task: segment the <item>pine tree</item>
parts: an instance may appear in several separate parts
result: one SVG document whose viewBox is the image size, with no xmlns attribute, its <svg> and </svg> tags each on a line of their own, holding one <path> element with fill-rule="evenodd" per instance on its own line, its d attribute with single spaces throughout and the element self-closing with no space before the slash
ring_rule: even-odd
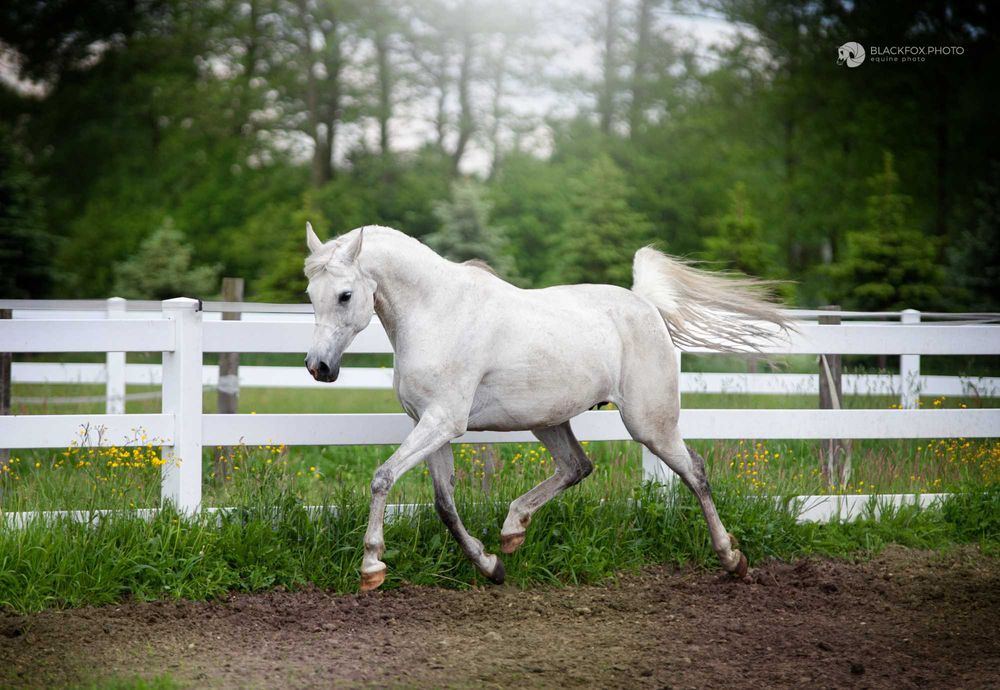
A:
<svg viewBox="0 0 1000 690">
<path fill-rule="evenodd" d="M 45 228 L 42 184 L 25 163 L 25 153 L 8 127 L 0 122 L 0 295 L 7 298 L 39 298 L 46 295 L 52 284 L 51 265 L 55 239 Z"/>
<path fill-rule="evenodd" d="M 440 225 L 438 230 L 427 235 L 424 239 L 425 243 L 443 256 L 454 261 L 477 259 L 485 262 L 502 275 L 509 275 L 512 263 L 506 251 L 506 238 L 501 228 L 490 225 L 491 203 L 484 198 L 481 186 L 474 181 L 464 180 L 453 183 L 450 200 L 437 202 L 434 206 L 434 214 Z"/>
<path fill-rule="evenodd" d="M 715 234 L 706 238 L 704 242 L 706 258 L 710 261 L 722 263 L 726 268 L 733 269 L 748 275 L 760 277 L 774 274 L 776 263 L 776 250 L 765 238 L 760 220 L 753 213 L 748 200 L 745 185 L 740 181 L 733 189 L 730 195 L 731 203 L 728 211 L 714 221 Z"/>
<path fill-rule="evenodd" d="M 848 234 L 845 258 L 832 268 L 843 304 L 852 308 L 874 311 L 932 307 L 941 304 L 943 272 L 938 262 L 938 243 L 909 224 L 906 213 L 912 199 L 898 191 L 899 182 L 892 155 L 886 151 L 881 172 L 871 178 L 870 183 L 874 193 L 868 198 L 866 229 Z"/>
<path fill-rule="evenodd" d="M 142 242 L 133 256 L 115 265 L 115 294 L 124 298 L 161 300 L 180 296 L 197 297 L 216 293 L 220 266 L 192 266 L 193 248 L 184 241 L 184 236 L 175 227 L 171 218 L 167 217 L 159 227 Z"/>
<path fill-rule="evenodd" d="M 571 188 L 572 212 L 563 229 L 563 261 L 559 277 L 562 282 L 577 283 L 606 283 L 628 286 L 632 281 L 631 265 L 635 251 L 651 239 L 651 224 L 643 215 L 631 209 L 627 201 L 631 191 L 622 170 L 605 154 L 595 159 L 580 177 L 573 181 Z"/>
<path fill-rule="evenodd" d="M 951 267 L 951 283 L 958 287 L 959 308 L 969 308 L 985 311 L 1000 311 L 1000 218 L 1000 164 L 995 164 L 988 176 L 979 183 L 977 194 L 970 208 L 965 214 L 964 228 L 948 251 Z"/>
</svg>

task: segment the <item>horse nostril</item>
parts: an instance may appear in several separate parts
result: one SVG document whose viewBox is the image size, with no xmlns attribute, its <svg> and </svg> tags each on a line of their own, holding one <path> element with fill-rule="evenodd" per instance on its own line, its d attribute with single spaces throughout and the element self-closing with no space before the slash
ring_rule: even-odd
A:
<svg viewBox="0 0 1000 690">
<path fill-rule="evenodd" d="M 320 376 L 326 376 L 330 374 L 330 370 L 327 364 L 321 361 L 318 366 L 318 372 Z"/>
</svg>

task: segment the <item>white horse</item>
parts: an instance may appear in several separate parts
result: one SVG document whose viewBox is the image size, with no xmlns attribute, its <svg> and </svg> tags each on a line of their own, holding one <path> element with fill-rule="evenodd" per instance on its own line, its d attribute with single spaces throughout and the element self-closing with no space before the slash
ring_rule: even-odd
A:
<svg viewBox="0 0 1000 690">
<path fill-rule="evenodd" d="M 465 529 L 454 506 L 454 462 L 450 442 L 468 430 L 529 430 L 548 448 L 557 465 L 554 474 L 512 502 L 501 532 L 501 551 L 512 554 L 522 543 L 533 513 L 549 500 L 588 475 L 594 467 L 570 429 L 569 419 L 606 400 L 616 404 L 628 432 L 676 472 L 699 500 L 718 557 L 726 571 L 743 578 L 749 566 L 721 522 L 712 499 L 702 457 L 685 446 L 677 428 L 680 400 L 674 344 L 699 344 L 732 351 L 776 334 L 761 322 L 787 327 L 779 309 L 760 296 L 760 282 L 719 277 L 690 267 L 649 247 L 635 253 L 633 289 L 591 284 L 524 290 L 504 281 L 477 263 L 457 264 L 443 258 L 418 241 L 390 228 L 372 226 L 356 229 L 324 244 L 307 224 L 308 257 L 304 263 L 317 325 L 305 364 L 316 381 L 335 382 L 344 350 L 377 312 L 395 351 L 394 388 L 404 409 L 417 423 L 395 453 L 375 471 L 361 573 L 361 591 L 377 588 L 385 578 L 383 525 L 387 494 L 398 479 L 417 464 L 426 462 L 434 485 L 436 510 L 464 551 L 486 577 L 499 584 L 504 580 L 504 564 Z"/>
</svg>

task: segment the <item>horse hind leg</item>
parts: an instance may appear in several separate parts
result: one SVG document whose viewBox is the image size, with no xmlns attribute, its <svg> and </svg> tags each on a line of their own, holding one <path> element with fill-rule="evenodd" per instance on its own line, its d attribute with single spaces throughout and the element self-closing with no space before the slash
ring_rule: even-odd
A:
<svg viewBox="0 0 1000 690">
<path fill-rule="evenodd" d="M 718 514 L 707 477 L 704 460 L 697 452 L 684 444 L 675 426 L 671 432 L 640 440 L 672 470 L 676 473 L 697 498 L 708 526 L 713 547 L 726 571 L 738 578 L 746 577 L 748 567 L 747 559 L 736 547 L 735 538 L 727 532 Z"/>
<path fill-rule="evenodd" d="M 532 516 L 541 506 L 568 488 L 578 483 L 591 473 L 594 466 L 573 434 L 568 422 L 557 426 L 534 430 L 532 432 L 546 447 L 554 459 L 556 467 L 554 473 L 523 495 L 514 500 L 511 504 L 501 532 L 501 551 L 509 554 L 517 550 L 524 543 L 526 531 Z"/>
<path fill-rule="evenodd" d="M 439 516 L 458 543 L 467 557 L 476 565 L 480 572 L 496 584 L 502 584 L 505 579 L 505 571 L 502 561 L 495 555 L 487 553 L 482 542 L 470 535 L 461 520 L 454 502 L 454 457 L 450 444 L 446 444 L 431 455 L 426 461 L 432 479 L 435 496 L 435 507 Z"/>
</svg>

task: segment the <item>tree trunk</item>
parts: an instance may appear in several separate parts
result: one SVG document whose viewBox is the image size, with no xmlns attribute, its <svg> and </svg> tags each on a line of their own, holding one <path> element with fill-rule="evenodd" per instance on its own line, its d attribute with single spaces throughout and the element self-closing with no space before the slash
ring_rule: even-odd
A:
<svg viewBox="0 0 1000 690">
<path fill-rule="evenodd" d="M 392 113 L 392 78 L 390 62 L 390 53 L 389 36 L 381 29 L 377 29 L 375 36 L 375 44 L 379 85 L 379 101 L 378 105 L 379 139 L 380 153 L 383 159 L 387 161 L 390 151 L 390 138 L 389 123 Z"/>
<path fill-rule="evenodd" d="M 503 116 L 503 101 L 507 60 L 509 48 L 509 37 L 506 33 L 495 66 L 493 78 L 492 119 L 490 131 L 490 140 L 492 151 L 492 159 L 489 174 L 489 179 L 493 179 L 498 171 L 501 160 L 500 127 Z"/>
<path fill-rule="evenodd" d="M 629 113 L 629 135 L 633 140 L 643 124 L 647 95 L 647 86 L 646 81 L 650 60 L 651 27 L 652 11 L 655 0 L 640 0 L 637 21 L 637 39 L 632 77 L 631 99 Z"/>
<path fill-rule="evenodd" d="M 308 136 L 313 140 L 314 148 L 312 159 L 311 178 L 312 187 L 320 187 L 329 179 L 325 174 L 323 163 L 324 136 L 320 126 L 321 120 L 319 110 L 319 88 L 315 71 L 316 65 L 316 56 L 312 46 L 311 38 L 313 27 L 305 0 L 299 0 L 298 5 L 302 27 L 304 34 L 304 40 L 300 47 L 305 57 L 306 79 L 306 92 L 305 96 L 308 119 Z"/>
<path fill-rule="evenodd" d="M 312 166 L 312 183 L 314 187 L 321 187 L 332 178 L 332 162 L 333 140 L 329 127 L 320 128 L 317 123 L 317 130 L 314 139 L 314 150 Z"/>
<path fill-rule="evenodd" d="M 935 135 L 936 151 L 936 197 L 937 205 L 935 217 L 935 229 L 938 236 L 944 237 L 947 232 L 949 163 L 948 159 L 949 149 L 949 121 L 950 117 L 948 80 L 943 74 L 939 73 L 936 91 Z"/>
<path fill-rule="evenodd" d="M 469 141 L 474 131 L 474 121 L 470 96 L 471 69 L 474 51 L 473 36 L 467 32 L 464 38 L 458 79 L 459 119 L 458 137 L 455 148 L 452 154 L 452 175 L 458 175 L 459 167 Z"/>
<path fill-rule="evenodd" d="M 799 218 L 795 187 L 797 168 L 797 160 L 794 153 L 795 121 L 793 113 L 788 112 L 783 122 L 784 140 L 784 151 L 785 185 L 787 197 L 787 218 Z M 788 265 L 795 271 L 800 270 L 803 262 L 802 251 L 799 239 L 796 235 L 797 224 L 789 222 L 786 226 L 787 253 Z"/>
<path fill-rule="evenodd" d="M 610 133 L 613 121 L 614 99 L 617 80 L 617 60 L 615 54 L 615 46 L 618 29 L 617 25 L 618 13 L 618 0 L 606 0 L 604 7 L 605 13 L 603 31 L 603 39 L 604 45 L 602 65 L 602 80 L 601 91 L 598 98 L 598 109 L 601 131 L 606 134 Z"/>
</svg>

